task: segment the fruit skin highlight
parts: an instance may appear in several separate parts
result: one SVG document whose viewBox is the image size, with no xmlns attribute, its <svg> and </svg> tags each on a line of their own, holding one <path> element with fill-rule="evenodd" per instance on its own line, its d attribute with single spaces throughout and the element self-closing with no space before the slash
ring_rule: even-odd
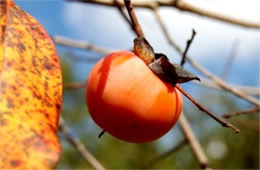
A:
<svg viewBox="0 0 260 170">
<path fill-rule="evenodd" d="M 110 54 L 101 59 L 90 72 L 86 85 L 86 100 L 89 112 L 95 123 L 108 133 L 115 137 L 128 142 L 140 143 L 149 142 L 158 139 L 170 130 L 176 122 L 181 112 L 183 101 L 181 93 L 171 85 L 163 82 L 154 74 L 144 62 L 133 53 L 128 51 L 120 51 Z"/>
</svg>

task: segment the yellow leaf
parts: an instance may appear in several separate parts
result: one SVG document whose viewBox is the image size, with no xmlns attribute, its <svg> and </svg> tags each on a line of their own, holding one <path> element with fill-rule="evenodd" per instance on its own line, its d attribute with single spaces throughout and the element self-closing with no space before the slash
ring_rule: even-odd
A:
<svg viewBox="0 0 260 170">
<path fill-rule="evenodd" d="M 10 0 L 0 0 L 0 169 L 52 169 L 58 161 L 60 155 L 61 149 L 56 133 L 57 133 L 58 120 L 62 101 L 62 81 L 59 60 L 53 42 L 40 24 L 32 17 L 21 9 Z"/>
</svg>

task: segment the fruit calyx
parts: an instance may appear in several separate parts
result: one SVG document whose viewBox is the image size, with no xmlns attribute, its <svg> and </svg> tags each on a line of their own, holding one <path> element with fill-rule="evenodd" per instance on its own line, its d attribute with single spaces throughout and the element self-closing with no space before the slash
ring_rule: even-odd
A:
<svg viewBox="0 0 260 170">
<path fill-rule="evenodd" d="M 192 80 L 196 80 L 200 81 L 200 80 L 197 76 L 190 72 L 184 69 L 181 65 L 177 64 L 171 63 L 170 62 L 166 55 L 161 53 L 154 53 L 154 51 L 152 47 L 145 38 L 139 37 L 138 37 L 134 39 L 134 53 L 145 62 L 148 66 L 163 82 L 168 83 L 169 83 L 174 86 L 178 83 L 181 84 Z"/>
</svg>

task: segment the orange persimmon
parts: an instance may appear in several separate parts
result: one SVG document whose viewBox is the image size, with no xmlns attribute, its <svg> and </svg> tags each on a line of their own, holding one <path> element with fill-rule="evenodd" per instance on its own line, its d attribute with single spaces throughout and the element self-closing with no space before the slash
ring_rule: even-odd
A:
<svg viewBox="0 0 260 170">
<path fill-rule="evenodd" d="M 125 141 L 138 143 L 149 142 L 159 138 L 169 131 L 176 122 L 181 112 L 183 101 L 181 93 L 173 86 L 165 83 L 158 78 L 141 59 L 137 57 L 134 53 L 126 51 L 120 51 L 110 54 L 101 59 L 94 67 L 89 74 L 86 86 L 86 100 L 89 112 L 94 121 L 103 129 L 113 136 Z"/>
</svg>

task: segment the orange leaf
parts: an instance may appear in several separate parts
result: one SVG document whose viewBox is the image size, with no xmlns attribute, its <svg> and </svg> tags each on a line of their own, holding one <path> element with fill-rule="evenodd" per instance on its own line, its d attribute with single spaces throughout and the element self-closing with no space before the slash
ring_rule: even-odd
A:
<svg viewBox="0 0 260 170">
<path fill-rule="evenodd" d="M 61 72 L 58 57 L 53 43 L 41 25 L 31 16 L 22 10 L 10 0 L 0 0 L 0 169 L 52 169 L 55 165 L 60 156 L 61 149 L 57 135 L 56 137 L 59 114 L 61 109 L 62 83 Z"/>
</svg>

